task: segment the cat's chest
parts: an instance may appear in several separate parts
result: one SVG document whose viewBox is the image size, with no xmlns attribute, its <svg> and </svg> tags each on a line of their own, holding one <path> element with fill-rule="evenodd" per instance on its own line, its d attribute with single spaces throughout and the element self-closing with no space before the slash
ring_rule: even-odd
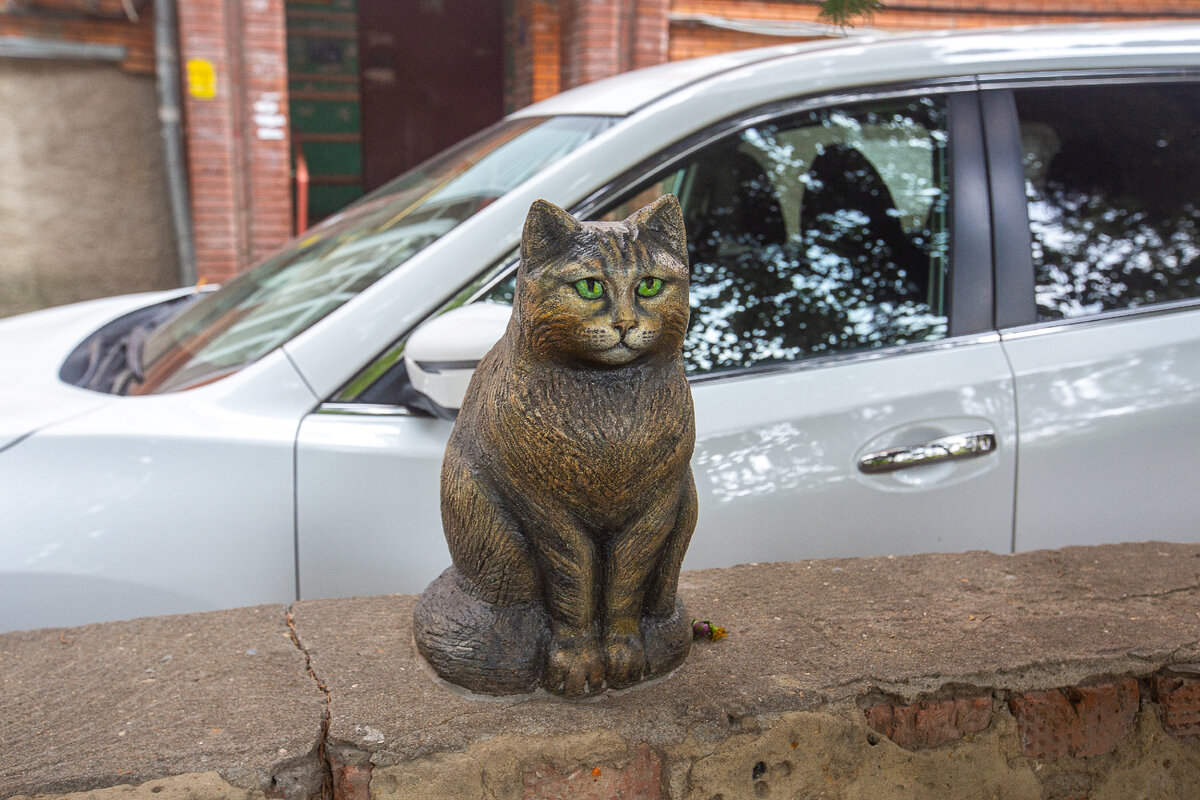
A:
<svg viewBox="0 0 1200 800">
<path fill-rule="evenodd" d="M 685 380 L 654 376 L 633 380 L 571 380 L 569 376 L 526 376 L 511 397 L 512 402 L 497 406 L 497 438 L 501 456 L 521 484 L 522 492 L 550 496 L 585 505 L 632 499 L 652 491 L 685 468 L 691 449 L 691 405 Z"/>
</svg>

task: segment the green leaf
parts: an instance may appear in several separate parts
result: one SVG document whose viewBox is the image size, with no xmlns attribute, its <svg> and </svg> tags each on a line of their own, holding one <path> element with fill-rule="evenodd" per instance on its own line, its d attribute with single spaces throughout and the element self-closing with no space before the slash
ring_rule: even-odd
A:
<svg viewBox="0 0 1200 800">
<path fill-rule="evenodd" d="M 885 5 L 879 0 L 823 0 L 818 18 L 821 22 L 844 27 L 852 27 L 857 19 L 861 21 L 870 21 L 876 12 L 882 9 Z"/>
</svg>

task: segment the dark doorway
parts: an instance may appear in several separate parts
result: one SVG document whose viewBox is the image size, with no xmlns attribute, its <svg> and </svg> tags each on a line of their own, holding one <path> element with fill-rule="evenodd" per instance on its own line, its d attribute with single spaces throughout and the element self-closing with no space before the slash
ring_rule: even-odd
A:
<svg viewBox="0 0 1200 800">
<path fill-rule="evenodd" d="M 364 189 L 369 191 L 456 142 L 503 117 L 503 56 L 504 24 L 502 0 L 358 0 L 361 71 L 361 107 Z"/>
</svg>

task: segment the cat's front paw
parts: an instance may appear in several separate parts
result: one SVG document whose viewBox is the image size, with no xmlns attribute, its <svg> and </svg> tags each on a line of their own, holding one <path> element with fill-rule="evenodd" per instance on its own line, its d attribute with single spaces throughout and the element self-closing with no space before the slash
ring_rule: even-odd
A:
<svg viewBox="0 0 1200 800">
<path fill-rule="evenodd" d="M 646 663 L 643 641 L 638 633 L 631 634 L 610 634 L 605 641 L 604 656 L 605 679 L 609 688 L 617 689 L 626 688 L 635 684 L 641 680 Z"/>
<path fill-rule="evenodd" d="M 575 637 L 556 637 L 552 643 L 546 663 L 543 684 L 548 691 L 568 697 L 579 697 L 600 692 L 604 681 L 604 662 L 594 637 Z"/>
</svg>

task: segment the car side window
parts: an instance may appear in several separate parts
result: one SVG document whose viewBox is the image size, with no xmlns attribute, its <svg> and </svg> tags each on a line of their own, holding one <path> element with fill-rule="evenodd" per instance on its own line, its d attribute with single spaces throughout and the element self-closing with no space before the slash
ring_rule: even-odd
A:
<svg viewBox="0 0 1200 800">
<path fill-rule="evenodd" d="M 948 179 L 945 113 L 939 98 L 916 98 L 824 109 L 750 127 L 708 147 L 605 214 L 604 219 L 619 220 L 663 192 L 680 197 L 689 241 L 692 315 L 684 351 L 688 372 L 699 375 L 945 337 L 947 330 Z"/>
<path fill-rule="evenodd" d="M 1200 185 L 1200 84 L 1164 83 L 1032 88 L 1014 91 L 1020 125 L 1035 273 L 1038 320 L 1066 319 L 1159 303 L 1200 297 L 1200 236 L 1195 186 Z"/>
</svg>

